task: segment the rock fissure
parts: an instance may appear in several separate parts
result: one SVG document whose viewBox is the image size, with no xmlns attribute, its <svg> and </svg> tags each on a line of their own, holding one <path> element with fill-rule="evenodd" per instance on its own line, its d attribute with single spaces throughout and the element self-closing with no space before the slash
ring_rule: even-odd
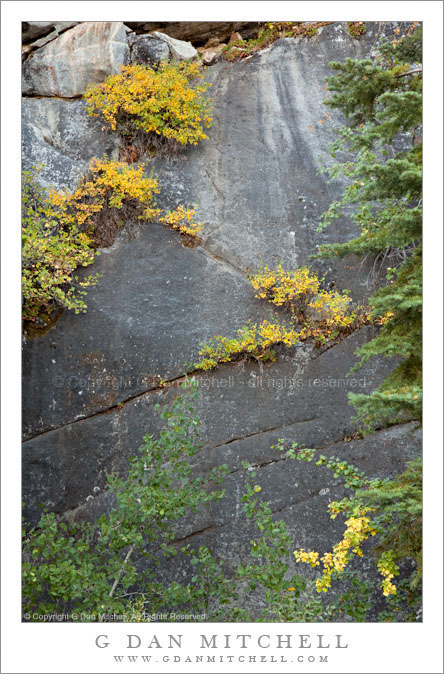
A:
<svg viewBox="0 0 444 674">
<path fill-rule="evenodd" d="M 166 391 L 166 389 L 179 386 L 187 380 L 188 376 L 192 376 L 193 372 L 188 375 L 180 375 L 177 377 L 167 381 L 163 384 L 153 388 L 141 391 L 135 395 L 131 396 L 124 400 L 118 402 L 105 409 L 99 410 L 89 415 L 85 415 L 66 423 L 35 434 L 26 438 L 26 441 L 30 441 L 37 437 L 53 432 L 92 418 L 104 415 L 117 410 L 117 411 L 121 410 L 124 406 L 144 396 Z"/>
<path fill-rule="evenodd" d="M 276 426 L 253 432 L 249 434 L 242 436 L 232 438 L 217 445 L 209 447 L 207 448 L 213 450 L 228 445 L 237 441 L 241 441 L 250 438 L 277 430 L 285 428 L 298 424 L 307 423 L 313 421 L 317 419 L 317 417 L 311 417 L 306 419 L 298 420 L 285 424 L 281 424 Z"/>
<path fill-rule="evenodd" d="M 246 271 L 238 266 L 233 262 L 226 258 L 213 252 L 205 247 L 205 241 L 204 243 L 199 245 L 199 249 L 206 255 L 217 262 L 225 265 L 230 268 L 231 271 L 234 271 L 239 274 L 246 280 Z"/>
<path fill-rule="evenodd" d="M 217 528 L 217 525 L 210 525 L 208 526 L 203 528 L 195 532 L 192 532 L 183 537 L 179 538 L 175 538 L 172 543 L 178 544 L 188 540 L 194 537 L 208 532 L 213 531 Z"/>
<path fill-rule="evenodd" d="M 67 96 L 57 95 L 51 96 L 29 93 L 22 93 L 22 97 L 26 99 L 31 99 L 52 101 L 56 100 L 63 101 L 74 101 L 83 100 L 83 94 L 79 94 L 71 96 Z"/>
</svg>

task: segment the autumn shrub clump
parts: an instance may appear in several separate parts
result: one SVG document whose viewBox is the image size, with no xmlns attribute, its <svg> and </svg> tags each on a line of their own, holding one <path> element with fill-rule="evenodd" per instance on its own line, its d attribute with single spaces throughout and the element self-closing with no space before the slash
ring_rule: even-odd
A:
<svg viewBox="0 0 444 674">
<path fill-rule="evenodd" d="M 362 308 L 352 309 L 352 302 L 347 290 L 340 292 L 334 289 L 327 290 L 322 288 L 324 279 L 318 277 L 317 273 L 312 271 L 307 267 L 301 267 L 291 271 L 286 271 L 281 264 L 276 269 L 270 270 L 266 265 L 256 273 L 249 276 L 250 282 L 257 292 L 256 297 L 268 300 L 276 306 L 285 306 L 302 327 L 298 334 L 300 340 L 314 338 L 316 342 L 323 343 L 327 341 L 349 333 L 367 321 L 367 315 Z"/>
<path fill-rule="evenodd" d="M 320 27 L 331 24 L 333 22 L 304 22 L 280 21 L 278 22 L 265 22 L 260 29 L 256 37 L 249 39 L 240 39 L 229 42 L 224 49 L 224 58 L 229 61 L 237 61 L 252 55 L 260 50 L 268 47 L 277 40 L 283 38 L 294 38 L 298 37 L 309 38 L 316 36 Z"/>
<path fill-rule="evenodd" d="M 173 210 L 165 212 L 156 206 L 155 195 L 161 192 L 159 183 L 153 175 L 148 176 L 144 174 L 145 164 L 131 165 L 105 158 L 92 158 L 88 173 L 73 194 L 51 191 L 51 199 L 74 213 L 78 224 L 93 238 L 95 247 L 112 245 L 120 228 L 124 221 L 129 222 L 152 221 L 156 219 L 188 237 L 196 237 L 202 228 L 201 224 L 195 221 L 195 210 L 181 205 Z"/>
<path fill-rule="evenodd" d="M 168 211 L 160 217 L 160 221 L 167 226 L 178 231 L 186 237 L 196 238 L 203 228 L 202 223 L 194 221 L 195 215 L 195 209 L 191 208 L 187 208 L 181 204 L 174 211 Z"/>
<path fill-rule="evenodd" d="M 210 127 L 212 119 L 209 110 L 209 100 L 204 94 L 210 85 L 204 81 L 199 65 L 195 63 L 182 62 L 177 64 L 173 63 L 161 63 L 156 70 L 144 65 L 136 64 L 122 67 L 121 73 L 107 77 L 103 83 L 90 85 L 84 95 L 87 102 L 87 110 L 90 115 L 102 117 L 108 127 L 116 131 L 127 141 L 137 140 L 152 150 L 167 145 L 170 149 L 191 144 L 195 145 L 201 140 L 207 138 L 202 127 Z"/>
<path fill-rule="evenodd" d="M 94 248 L 111 246 L 124 222 L 136 223 L 156 220 L 177 231 L 187 240 L 196 238 L 203 226 L 195 220 L 195 210 L 181 205 L 173 210 L 165 212 L 156 207 L 155 197 L 160 191 L 157 178 L 144 175 L 145 164 L 133 165 L 114 161 L 106 157 L 91 159 L 89 171 L 74 192 L 43 189 L 33 171 L 24 171 L 22 195 L 23 245 L 22 257 L 23 319 L 34 322 L 44 313 L 50 315 L 57 307 L 71 309 L 77 313 L 86 311 L 86 305 L 82 299 L 86 292 L 85 288 L 96 282 L 96 277 L 88 276 L 81 281 L 73 274 L 77 267 L 90 265 L 94 260 Z"/>
<path fill-rule="evenodd" d="M 249 275 L 249 280 L 256 292 L 256 297 L 268 300 L 276 306 L 283 306 L 289 310 L 291 326 L 287 327 L 277 322 L 271 323 L 264 321 L 260 324 L 248 324 L 237 331 L 237 336 L 230 338 L 215 336 L 209 342 L 202 344 L 199 353 L 201 360 L 194 364 L 194 368 L 206 370 L 214 368 L 217 364 L 244 358 L 266 361 L 275 360 L 276 356 L 273 347 L 280 345 L 293 346 L 298 342 L 312 339 L 317 347 L 342 338 L 368 322 L 368 314 L 363 307 L 352 308 L 352 301 L 346 291 L 326 290 L 322 288 L 323 279 L 306 267 L 301 267 L 288 273 L 280 264 L 276 269 L 272 270 L 265 266 L 256 273 Z"/>
<path fill-rule="evenodd" d="M 89 171 L 73 194 L 52 191 L 52 198 L 69 209 L 75 215 L 78 225 L 86 231 L 94 240 L 96 247 L 112 245 L 123 220 L 152 220 L 162 212 L 155 205 L 155 197 L 160 191 L 157 179 L 152 176 L 148 177 L 144 175 L 145 164 L 141 163 L 137 167 L 123 162 L 116 162 L 106 157 L 94 158 L 90 161 Z"/>
<path fill-rule="evenodd" d="M 366 33 L 366 28 L 364 22 L 360 21 L 356 22 L 347 22 L 347 29 L 350 35 L 356 39 L 358 39 L 363 35 Z"/>
<path fill-rule="evenodd" d="M 275 353 L 272 347 L 282 343 L 288 346 L 294 345 L 298 337 L 294 330 L 278 323 L 271 323 L 265 320 L 260 324 L 252 324 L 244 326 L 237 331 L 236 337 L 226 338 L 219 335 L 212 338 L 208 343 L 202 344 L 199 353 L 201 360 L 193 365 L 195 369 L 208 370 L 214 368 L 220 363 L 232 361 L 241 357 L 254 359 L 260 361 L 266 361 L 275 360 Z"/>
<path fill-rule="evenodd" d="M 22 178 L 22 316 L 25 321 L 37 322 L 39 314 L 44 312 L 49 316 L 59 307 L 72 309 L 77 313 L 86 311 L 86 306 L 82 297 L 86 294 L 85 288 L 94 284 L 97 279 L 91 275 L 80 281 L 74 274 L 76 267 L 89 265 L 95 260 L 90 237 L 79 228 L 75 213 L 68 207 L 68 203 L 54 192 L 48 194 L 40 185 L 33 171 L 24 171 Z"/>
</svg>

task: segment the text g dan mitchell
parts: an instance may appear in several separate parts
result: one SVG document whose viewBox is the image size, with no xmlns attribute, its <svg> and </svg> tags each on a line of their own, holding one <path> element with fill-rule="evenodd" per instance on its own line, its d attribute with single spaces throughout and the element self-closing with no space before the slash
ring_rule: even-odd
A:
<svg viewBox="0 0 444 674">
<path fill-rule="evenodd" d="M 111 646 L 128 649 L 180 649 L 184 647 L 190 647 L 202 649 L 310 649 L 316 650 L 323 649 L 344 649 L 349 647 L 341 634 L 330 635 L 320 634 L 272 634 L 266 633 L 258 635 L 246 634 L 207 634 L 193 635 L 192 644 L 184 642 L 184 635 L 178 634 L 157 635 L 152 633 L 147 635 L 130 633 L 123 635 L 117 640 L 113 641 L 108 634 L 99 634 L 94 641 L 97 648 L 104 649 Z"/>
</svg>

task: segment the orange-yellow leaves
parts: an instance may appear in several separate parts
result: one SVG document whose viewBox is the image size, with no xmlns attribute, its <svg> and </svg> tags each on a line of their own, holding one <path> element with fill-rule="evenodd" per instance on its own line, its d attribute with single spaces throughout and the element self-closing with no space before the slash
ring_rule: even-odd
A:
<svg viewBox="0 0 444 674">
<path fill-rule="evenodd" d="M 203 95 L 210 85 L 204 81 L 197 83 L 204 78 L 197 63 L 182 62 L 178 64 L 170 63 L 161 63 L 156 71 L 148 66 L 137 64 L 122 67 L 121 73 L 107 77 L 104 83 L 91 85 L 84 94 L 89 114 L 95 116 L 101 115 L 112 130 L 117 130 L 125 136 L 131 136 L 139 129 L 147 133 L 174 140 L 183 145 L 190 144 L 196 145 L 200 140 L 207 138 L 202 127 L 210 127 L 212 120 L 209 110 L 209 100 Z"/>
<path fill-rule="evenodd" d="M 259 360 L 271 360 L 275 357 L 270 348 L 281 343 L 291 347 L 297 342 L 298 336 L 294 330 L 277 323 L 271 323 L 265 320 L 260 324 L 246 325 L 237 331 L 237 336 L 233 338 L 225 338 L 221 336 L 213 337 L 207 344 L 203 345 L 199 353 L 201 360 L 194 365 L 196 369 L 208 370 L 216 367 L 218 363 L 228 362 L 242 355 Z"/>
<path fill-rule="evenodd" d="M 195 237 L 202 229 L 202 223 L 194 221 L 195 211 L 194 209 L 186 209 L 184 206 L 180 205 L 173 211 L 169 211 L 163 216 L 159 218 L 161 222 L 179 231 L 183 234 Z"/>
<path fill-rule="evenodd" d="M 346 526 L 346 530 L 341 541 L 333 547 L 333 551 L 324 554 L 321 559 L 323 566 L 323 572 L 321 577 L 316 580 L 316 588 L 318 592 L 327 592 L 331 585 L 332 575 L 334 572 L 341 574 L 354 556 L 363 556 L 361 545 L 371 536 L 376 535 L 376 530 L 371 524 L 370 520 L 366 515 L 368 508 L 361 508 L 359 512 L 345 522 Z M 320 565 L 318 552 L 306 552 L 303 548 L 294 552 L 296 561 L 309 564 L 314 568 Z"/>
<path fill-rule="evenodd" d="M 49 196 L 52 204 L 56 205 L 60 208 L 75 214 L 77 225 L 83 227 L 94 224 L 94 215 L 101 212 L 105 207 L 121 209 L 126 201 L 136 202 L 141 209 L 139 219 L 151 219 L 159 214 L 161 210 L 154 208 L 154 195 L 160 192 L 157 179 L 144 176 L 144 163 L 137 167 L 121 162 L 116 162 L 105 157 L 101 159 L 95 157 L 91 160 L 89 170 L 90 176 L 82 182 L 73 194 L 51 191 Z"/>
</svg>

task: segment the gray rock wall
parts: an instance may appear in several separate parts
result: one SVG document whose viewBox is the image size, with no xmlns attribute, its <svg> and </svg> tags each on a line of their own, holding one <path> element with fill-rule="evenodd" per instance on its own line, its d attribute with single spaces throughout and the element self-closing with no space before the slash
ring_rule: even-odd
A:
<svg viewBox="0 0 444 674">
<path fill-rule="evenodd" d="M 87 292 L 88 313 L 78 316 L 66 312 L 49 332 L 40 338 L 25 339 L 23 363 L 23 497 L 28 518 L 36 522 L 43 502 L 61 513 L 70 511 L 79 517 L 90 517 L 107 507 L 103 494 L 106 470 L 124 471 L 145 433 L 160 430 L 154 403 L 163 405 L 179 392 L 178 383 L 197 357 L 200 343 L 217 334 L 230 335 L 245 322 L 285 317 L 285 313 L 255 298 L 245 271 L 259 264 L 307 265 L 320 242 L 347 240 L 354 233 L 346 218 L 322 234 L 315 232 L 321 213 L 341 192 L 341 182 L 331 183 L 317 171 L 319 160 L 330 161 L 327 149 L 340 118 L 325 121 L 324 78 L 329 74 L 328 61 L 368 55 L 380 33 L 394 26 L 367 23 L 367 33 L 360 41 L 352 39 L 342 24 L 332 24 L 311 39 L 281 40 L 252 58 L 239 63 L 220 62 L 205 72 L 213 84 L 214 122 L 206 140 L 176 161 L 155 160 L 155 169 L 162 186 L 160 205 L 194 204 L 204 226 L 202 247 L 186 248 L 177 234 L 156 224 L 144 224 L 134 235 L 124 231 L 111 249 L 103 250 L 94 267 L 101 275 L 98 284 Z M 295 546 L 328 548 L 338 535 L 326 513 L 327 501 L 343 492 L 328 472 L 284 458 L 271 448 L 278 436 L 338 454 L 374 475 L 395 475 L 420 449 L 420 437 L 408 427 L 394 428 L 349 444 L 343 439 L 354 431 L 346 393 L 374 391 L 393 366 L 388 360 L 371 361 L 353 379 L 346 376 L 355 359 L 354 350 L 372 336 L 372 329 L 365 328 L 321 354 L 308 344 L 280 351 L 277 362 L 266 368 L 253 363 L 231 363 L 200 377 L 198 403 L 204 446 L 197 458 L 196 470 L 207 470 L 224 461 L 230 465 L 227 500 L 214 506 L 205 521 L 191 521 L 187 534 L 196 542 L 215 543 L 219 553 L 235 561 L 251 537 L 246 526 L 240 529 L 238 518 L 243 479 L 239 470 L 242 458 L 259 466 L 257 479 L 275 511 L 286 519 L 295 535 Z M 92 156 L 113 150 L 113 140 L 86 117 L 82 103 L 40 99 L 24 101 L 24 164 L 32 163 L 43 155 L 50 167 L 43 179 L 72 188 L 75 177 Z M 369 279 L 372 261 L 349 260 L 314 264 L 341 288 L 350 288 L 355 301 L 365 301 L 372 289 Z M 172 382 L 170 388 L 159 388 L 160 378 Z"/>
<path fill-rule="evenodd" d="M 103 81 L 107 75 L 119 73 L 122 65 L 129 62 L 129 50 L 126 31 L 122 22 L 83 22 L 71 28 L 30 55 L 23 65 L 23 75 L 22 92 L 27 95 L 56 96 L 70 98 L 82 96 L 88 84 Z"/>
<path fill-rule="evenodd" d="M 23 98 L 22 103 L 22 167 L 26 170 L 43 163 L 39 179 L 45 187 L 53 186 L 58 189 L 73 189 L 80 178 L 86 171 L 93 156 L 101 156 L 106 153 L 117 158 L 119 142 L 115 135 L 102 130 L 102 122 L 97 118 L 88 116 L 83 100 L 65 100 L 54 98 Z"/>
</svg>

